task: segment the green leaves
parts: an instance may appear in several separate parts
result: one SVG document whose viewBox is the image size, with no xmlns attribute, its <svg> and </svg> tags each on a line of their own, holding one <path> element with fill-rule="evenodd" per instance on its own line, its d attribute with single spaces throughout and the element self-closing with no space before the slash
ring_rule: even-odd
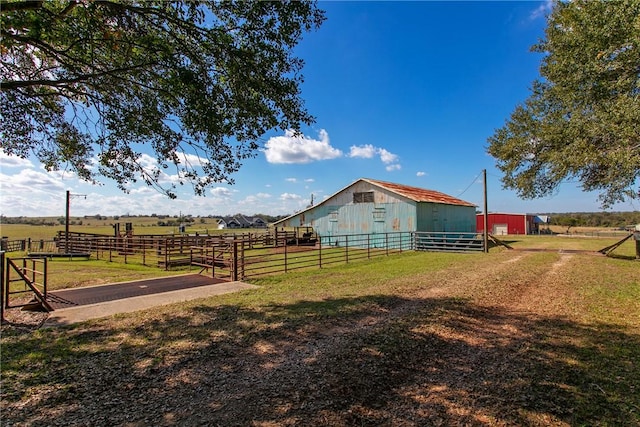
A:
<svg viewBox="0 0 640 427">
<path fill-rule="evenodd" d="M 115 180 L 123 190 L 139 177 L 170 196 L 175 196 L 174 187 L 163 188 L 159 181 L 161 171 L 172 165 L 180 178 L 179 184 L 190 183 L 196 194 L 203 194 L 208 184 L 216 182 L 233 182 L 231 175 L 241 167 L 241 160 L 256 154 L 258 138 L 274 127 L 299 129 L 302 123 L 310 124 L 314 118 L 305 110 L 300 94 L 302 61 L 291 54 L 304 32 L 320 27 L 325 15 L 311 2 L 241 2 L 93 1 L 83 2 L 51 0 L 40 2 L 4 2 L 0 12 L 2 39 L 0 70 L 1 135 L 5 152 L 25 157 L 34 152 L 50 170 L 65 165 L 87 180 L 96 180 L 102 175 Z M 182 163 L 181 152 L 196 153 L 203 159 L 200 165 Z M 141 160 L 150 147 L 157 162 L 155 166 Z M 98 157 L 99 169 L 92 169 L 92 157 Z"/>
<path fill-rule="evenodd" d="M 585 190 L 599 190 L 601 203 L 605 208 L 624 200 L 640 198 L 640 58 L 640 0 L 613 2 L 593 1 L 557 2 L 549 19 L 545 39 L 533 49 L 545 53 L 540 69 L 541 80 L 534 83 L 532 94 L 523 105 L 518 106 L 507 123 L 490 138 L 488 152 L 497 159 L 498 166 L 505 174 L 503 181 L 504 186 L 516 190 L 521 197 L 528 199 L 552 194 L 565 179 L 577 179 Z"/>
</svg>

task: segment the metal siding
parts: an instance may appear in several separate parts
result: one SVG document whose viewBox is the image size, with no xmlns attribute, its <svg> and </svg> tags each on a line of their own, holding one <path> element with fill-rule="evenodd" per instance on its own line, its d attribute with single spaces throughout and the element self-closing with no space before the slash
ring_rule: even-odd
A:
<svg viewBox="0 0 640 427">
<path fill-rule="evenodd" d="M 422 202 L 424 203 L 418 203 L 417 213 L 418 222 L 416 231 L 435 232 L 475 232 L 475 220 L 476 214 L 475 207 Z"/>
<path fill-rule="evenodd" d="M 507 224 L 507 233 L 512 235 L 527 234 L 527 223 L 526 225 L 527 216 L 522 214 L 488 213 L 488 228 L 491 232 L 496 224 Z M 478 214 L 476 217 L 476 229 L 478 232 L 482 232 L 484 227 L 482 214 Z"/>
<path fill-rule="evenodd" d="M 288 227 L 312 226 L 318 234 L 326 236 L 342 234 L 376 233 L 383 229 L 387 232 L 440 231 L 454 231 L 475 232 L 475 206 L 466 206 L 427 202 L 417 202 L 365 181 L 360 181 L 324 201 L 319 205 L 311 208 L 289 218 L 278 225 Z M 374 192 L 374 203 L 353 203 L 353 192 Z M 378 221 L 374 221 L 374 211 L 378 212 Z M 383 219 L 379 217 L 384 210 Z M 331 213 L 337 211 L 337 215 Z"/>
</svg>

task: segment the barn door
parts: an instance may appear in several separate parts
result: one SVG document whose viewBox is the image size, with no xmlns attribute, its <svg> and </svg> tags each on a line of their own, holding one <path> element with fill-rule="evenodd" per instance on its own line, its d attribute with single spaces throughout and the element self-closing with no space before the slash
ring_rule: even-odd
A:
<svg viewBox="0 0 640 427">
<path fill-rule="evenodd" d="M 499 236 L 508 234 L 508 225 L 506 224 L 494 224 L 493 229 L 493 234 Z"/>
<path fill-rule="evenodd" d="M 328 226 L 328 230 L 327 232 L 328 236 L 328 240 L 326 244 L 331 246 L 334 245 L 333 238 L 336 232 L 338 224 L 338 210 L 333 210 L 329 212 Z"/>
<path fill-rule="evenodd" d="M 385 208 L 374 208 L 373 213 L 373 232 L 371 246 L 374 248 L 384 248 L 386 239 L 385 238 L 386 229 L 385 224 L 386 215 Z"/>
</svg>

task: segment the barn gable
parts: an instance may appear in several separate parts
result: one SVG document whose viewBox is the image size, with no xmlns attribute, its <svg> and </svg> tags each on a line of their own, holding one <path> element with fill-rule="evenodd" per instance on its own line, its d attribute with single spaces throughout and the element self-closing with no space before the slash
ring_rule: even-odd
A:
<svg viewBox="0 0 640 427">
<path fill-rule="evenodd" d="M 293 215 L 275 223 L 275 227 L 312 227 L 319 235 L 364 234 L 409 231 L 475 231 L 475 205 L 436 191 L 375 180 L 361 178 L 319 203 Z"/>
</svg>

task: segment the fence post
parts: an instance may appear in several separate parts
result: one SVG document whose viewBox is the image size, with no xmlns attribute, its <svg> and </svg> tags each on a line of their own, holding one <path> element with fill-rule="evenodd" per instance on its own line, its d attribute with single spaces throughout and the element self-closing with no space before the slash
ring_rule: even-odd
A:
<svg viewBox="0 0 640 427">
<path fill-rule="evenodd" d="M 168 252 L 168 238 L 166 239 L 164 239 L 164 259 L 165 271 L 168 271 L 169 267 Z"/>
<path fill-rule="evenodd" d="M 207 260 L 209 259 L 209 255 L 208 254 L 210 248 L 211 250 L 211 264 L 212 278 L 215 278 L 215 247 L 212 241 L 208 240 L 205 244 L 205 255 Z M 211 244 L 212 246 L 210 247 L 207 245 Z"/>
<path fill-rule="evenodd" d="M 47 296 L 47 281 L 48 273 L 47 275 L 48 267 L 48 261 L 47 257 L 44 257 L 43 260 L 43 275 L 44 273 L 43 280 L 43 293 L 45 300 Z"/>
<path fill-rule="evenodd" d="M 386 256 L 390 255 L 389 254 L 389 233 L 385 233 L 385 238 Z"/>
<path fill-rule="evenodd" d="M 236 239 L 234 237 L 233 244 L 233 256 L 232 277 L 232 281 L 237 281 L 238 279 L 238 243 Z"/>
<path fill-rule="evenodd" d="M 5 292 L 5 287 L 8 288 L 8 277 L 5 281 L 5 251 L 0 250 L 0 323 L 4 322 Z M 6 286 L 4 285 L 6 280 Z"/>
<path fill-rule="evenodd" d="M 322 268 L 322 236 L 318 236 L 319 250 L 318 248 L 319 260 L 319 268 Z"/>
<path fill-rule="evenodd" d="M 242 260 L 242 264 L 240 269 L 241 273 L 240 278 L 243 279 L 245 278 L 245 240 L 243 239 L 241 246 L 241 253 L 240 260 Z M 251 241 L 249 240 L 249 245 L 251 245 Z M 249 234 L 249 238 L 250 240 L 250 232 Z"/>
<path fill-rule="evenodd" d="M 367 258 L 369 259 L 371 258 L 370 255 L 371 244 L 370 239 L 370 234 L 367 234 Z"/>
<path fill-rule="evenodd" d="M 347 263 L 349 262 L 348 253 L 349 246 L 348 235 L 345 235 L 345 262 Z"/>
<path fill-rule="evenodd" d="M 287 238 L 285 233 L 284 244 L 284 265 L 285 273 L 289 272 L 288 271 L 288 251 Z"/>
</svg>

